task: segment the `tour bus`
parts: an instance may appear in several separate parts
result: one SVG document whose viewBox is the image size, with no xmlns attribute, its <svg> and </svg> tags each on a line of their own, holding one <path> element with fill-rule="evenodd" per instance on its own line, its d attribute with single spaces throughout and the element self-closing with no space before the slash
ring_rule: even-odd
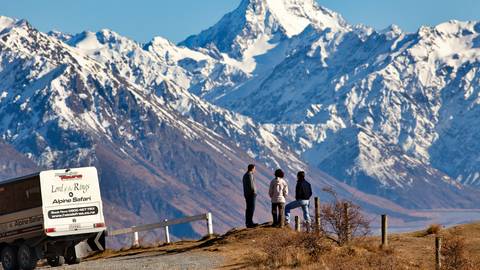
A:
<svg viewBox="0 0 480 270">
<path fill-rule="evenodd" d="M 94 167 L 44 171 L 30 175 L 0 182 L 0 252 L 3 270 L 28 270 L 35 269 L 38 261 L 42 259 L 47 259 L 48 264 L 53 267 L 66 263 L 71 264 L 76 264 L 80 262 L 80 256 L 77 256 L 76 247 L 81 242 L 87 242 L 93 251 L 103 250 L 105 246 L 105 234 L 106 230 L 97 171 Z"/>
</svg>

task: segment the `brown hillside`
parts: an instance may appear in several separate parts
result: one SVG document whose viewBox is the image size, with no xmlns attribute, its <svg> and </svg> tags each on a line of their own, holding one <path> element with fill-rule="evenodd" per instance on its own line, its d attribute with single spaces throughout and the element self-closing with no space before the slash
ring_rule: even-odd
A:
<svg viewBox="0 0 480 270">
<path fill-rule="evenodd" d="M 109 251 L 99 256 L 103 258 L 108 258 L 133 255 L 145 252 L 153 252 L 159 255 L 181 253 L 204 252 L 212 256 L 225 258 L 224 265 L 219 269 L 255 269 L 262 268 L 267 269 L 271 268 L 286 269 L 359 269 L 434 269 L 434 256 L 435 234 L 427 234 L 427 230 L 403 234 L 394 234 L 389 237 L 389 248 L 381 250 L 379 237 L 368 237 L 364 239 L 357 239 L 347 246 L 341 247 L 328 240 L 322 242 L 322 252 L 315 262 L 306 260 L 303 253 L 294 246 L 304 233 L 297 233 L 290 229 L 279 229 L 264 226 L 254 229 L 233 229 L 225 235 L 199 241 L 185 241 L 166 246 L 153 245 L 140 249 L 117 251 Z M 480 265 L 480 222 L 441 230 L 439 234 L 446 239 L 456 236 L 461 238 L 465 245 L 465 256 L 471 259 L 471 267 L 466 269 L 476 269 L 474 265 Z M 269 265 L 266 261 L 267 253 L 280 254 L 286 258 L 283 265 Z M 294 257 L 290 252 L 293 251 Z"/>
</svg>

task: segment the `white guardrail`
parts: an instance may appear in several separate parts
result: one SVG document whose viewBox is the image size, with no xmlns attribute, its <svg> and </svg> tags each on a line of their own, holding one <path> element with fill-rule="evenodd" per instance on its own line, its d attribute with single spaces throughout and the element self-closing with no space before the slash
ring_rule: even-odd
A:
<svg viewBox="0 0 480 270">
<path fill-rule="evenodd" d="M 107 232 L 107 236 L 115 236 L 129 234 L 133 234 L 133 247 L 139 247 L 139 232 L 155 230 L 160 228 L 164 228 L 165 232 L 165 238 L 166 243 L 170 243 L 169 226 L 188 223 L 205 220 L 207 225 L 208 237 L 214 234 L 213 230 L 212 213 L 207 213 L 205 214 L 199 215 L 169 220 L 165 220 L 161 222 L 153 224 L 133 226 L 133 227 L 115 230 Z"/>
</svg>

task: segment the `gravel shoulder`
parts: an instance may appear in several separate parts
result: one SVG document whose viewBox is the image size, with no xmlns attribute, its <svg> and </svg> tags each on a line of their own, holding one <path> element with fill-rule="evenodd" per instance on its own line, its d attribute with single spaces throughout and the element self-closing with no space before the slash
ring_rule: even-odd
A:
<svg viewBox="0 0 480 270">
<path fill-rule="evenodd" d="M 217 269 L 223 266 L 226 260 L 224 255 L 216 248 L 212 248 L 208 240 L 202 240 L 198 241 L 184 241 L 175 243 L 171 245 L 165 245 L 118 251 L 109 250 L 101 254 L 88 259 L 77 265 L 68 265 L 54 268 L 47 266 L 43 266 L 36 269 L 94 270 L 135 270 L 139 269 L 146 270 L 161 270 L 165 269 L 180 270 L 186 269 L 190 270 L 205 269 Z"/>
<path fill-rule="evenodd" d="M 180 269 L 178 270 L 189 269 L 214 269 L 220 267 L 223 263 L 223 258 L 210 252 L 193 252 L 173 254 L 163 254 L 156 252 L 147 252 L 141 254 L 94 260 L 83 262 L 78 265 L 66 266 L 54 268 L 46 267 L 42 267 L 38 269 L 57 269 L 80 270 L 134 270 L 138 269 L 147 270 Z"/>
</svg>

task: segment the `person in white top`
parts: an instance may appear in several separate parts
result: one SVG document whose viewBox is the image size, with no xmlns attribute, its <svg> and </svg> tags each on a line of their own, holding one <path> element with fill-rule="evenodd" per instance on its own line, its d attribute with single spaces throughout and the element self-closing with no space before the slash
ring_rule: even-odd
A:
<svg viewBox="0 0 480 270">
<path fill-rule="evenodd" d="M 277 227 L 284 227 L 285 221 L 285 208 L 286 198 L 288 195 L 288 186 L 287 182 L 283 179 L 284 177 L 284 172 L 280 169 L 275 170 L 275 178 L 271 181 L 269 189 L 269 195 L 271 199 L 272 207 L 272 212 L 273 222 L 272 226 Z"/>
</svg>

